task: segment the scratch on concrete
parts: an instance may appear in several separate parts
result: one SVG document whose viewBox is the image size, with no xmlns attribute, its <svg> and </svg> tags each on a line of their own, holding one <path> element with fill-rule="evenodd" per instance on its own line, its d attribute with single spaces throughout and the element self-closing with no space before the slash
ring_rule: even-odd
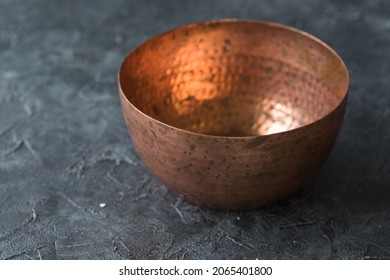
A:
<svg viewBox="0 0 390 280">
<path fill-rule="evenodd" d="M 171 204 L 170 206 L 174 209 L 181 219 L 184 224 L 188 224 L 187 223 L 182 213 L 181 212 L 175 205 Z"/>
</svg>

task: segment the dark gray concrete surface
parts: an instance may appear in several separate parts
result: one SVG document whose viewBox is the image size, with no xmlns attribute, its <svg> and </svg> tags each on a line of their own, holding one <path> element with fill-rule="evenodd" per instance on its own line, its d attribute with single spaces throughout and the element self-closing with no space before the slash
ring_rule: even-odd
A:
<svg viewBox="0 0 390 280">
<path fill-rule="evenodd" d="M 385 0 L 355 1 L 286 1 L 228 0 L 165 1 L 41 0 L 0 0 L 0 259 L 320 259 L 390 259 L 390 2 Z M 303 29 L 330 44 L 345 60 L 351 75 L 350 98 L 344 123 L 334 150 L 322 170 L 309 186 L 282 201 L 257 211 L 245 212 L 221 212 L 200 207 L 184 200 L 167 189 L 146 170 L 133 148 L 122 117 L 117 90 L 116 73 L 121 61 L 130 49 L 154 35 L 179 25 L 209 19 L 227 17 L 249 18 L 279 22 Z"/>
</svg>

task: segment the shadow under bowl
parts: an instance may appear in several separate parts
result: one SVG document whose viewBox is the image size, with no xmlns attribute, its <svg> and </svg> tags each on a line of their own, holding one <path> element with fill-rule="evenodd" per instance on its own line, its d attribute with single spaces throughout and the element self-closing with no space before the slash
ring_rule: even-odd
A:
<svg viewBox="0 0 390 280">
<path fill-rule="evenodd" d="M 328 156 L 334 144 L 342 122 L 346 104 L 349 81 L 348 72 L 341 58 L 328 46 L 317 38 L 296 29 L 278 24 L 257 21 L 229 19 L 192 24 L 174 29 L 150 39 L 136 48 L 126 57 L 119 71 L 119 84 L 122 109 L 133 143 L 140 156 L 151 172 L 172 189 L 190 200 L 213 208 L 229 210 L 245 210 L 257 208 L 290 194 L 306 184 L 319 170 Z"/>
</svg>

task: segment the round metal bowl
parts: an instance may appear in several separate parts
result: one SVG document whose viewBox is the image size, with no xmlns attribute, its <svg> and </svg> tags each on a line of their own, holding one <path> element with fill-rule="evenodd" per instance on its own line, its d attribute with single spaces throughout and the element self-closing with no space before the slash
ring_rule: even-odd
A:
<svg viewBox="0 0 390 280">
<path fill-rule="evenodd" d="M 123 62 L 118 75 L 122 109 L 134 146 L 150 171 L 169 187 L 189 200 L 214 208 L 230 210 L 244 210 L 257 208 L 290 194 L 305 185 L 320 169 L 332 149 L 341 125 L 346 105 L 349 77 L 345 64 L 331 48 L 317 38 L 296 29 L 278 24 L 257 21 L 229 19 L 192 24 L 174 29 L 150 39 L 133 50 Z"/>
</svg>

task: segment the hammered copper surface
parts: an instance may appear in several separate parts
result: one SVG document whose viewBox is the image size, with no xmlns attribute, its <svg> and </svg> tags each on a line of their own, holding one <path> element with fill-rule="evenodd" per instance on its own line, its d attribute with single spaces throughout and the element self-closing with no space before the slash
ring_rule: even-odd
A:
<svg viewBox="0 0 390 280">
<path fill-rule="evenodd" d="M 120 70 L 119 77 L 122 109 L 134 144 L 142 159 L 154 174 L 174 190 L 191 200 L 214 208 L 236 210 L 256 208 L 293 192 L 307 183 L 318 171 L 327 157 L 336 139 L 344 115 L 349 79 L 345 65 L 335 52 L 319 40 L 301 31 L 277 24 L 242 20 L 222 20 L 184 26 L 155 37 L 135 49 L 125 60 Z"/>
</svg>

